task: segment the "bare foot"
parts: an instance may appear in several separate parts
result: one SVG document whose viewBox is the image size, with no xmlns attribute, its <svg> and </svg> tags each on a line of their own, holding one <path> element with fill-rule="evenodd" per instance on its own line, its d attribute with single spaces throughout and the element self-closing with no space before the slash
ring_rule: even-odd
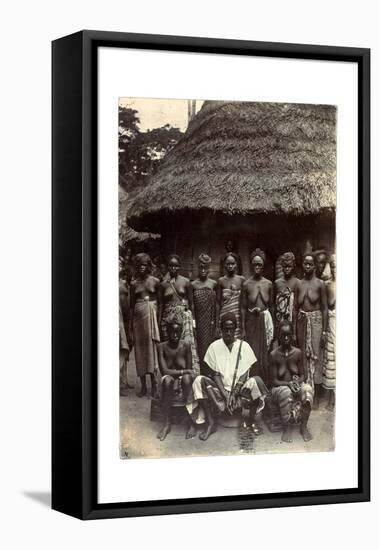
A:
<svg viewBox="0 0 379 550">
<path fill-rule="evenodd" d="M 191 439 L 195 437 L 196 433 L 196 425 L 195 425 L 191 423 L 191 424 L 188 429 L 186 433 L 185 439 Z"/>
<path fill-rule="evenodd" d="M 158 434 L 157 433 L 157 438 L 163 441 L 170 432 L 171 430 L 171 424 L 165 424 Z"/>
<path fill-rule="evenodd" d="M 333 412 L 334 412 L 335 406 L 334 408 L 334 404 L 333 404 L 327 403 L 329 404 L 325 407 L 326 409 L 327 410 Z"/>
<path fill-rule="evenodd" d="M 292 443 L 292 427 L 291 425 L 287 425 L 282 434 L 281 440 L 284 442 L 288 443 Z"/>
<path fill-rule="evenodd" d="M 313 438 L 307 427 L 308 426 L 301 426 L 300 428 L 300 432 L 302 436 L 304 441 L 307 442 L 313 439 Z"/>
<path fill-rule="evenodd" d="M 217 427 L 215 423 L 211 423 L 213 424 L 209 424 L 205 430 L 199 435 L 199 439 L 203 440 L 201 441 L 206 441 L 210 436 L 213 433 L 217 430 Z"/>
</svg>

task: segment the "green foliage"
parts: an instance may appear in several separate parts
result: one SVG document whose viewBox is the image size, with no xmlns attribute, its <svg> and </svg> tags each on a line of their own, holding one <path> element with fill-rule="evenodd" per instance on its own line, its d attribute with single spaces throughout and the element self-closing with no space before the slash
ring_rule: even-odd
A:
<svg viewBox="0 0 379 550">
<path fill-rule="evenodd" d="M 137 111 L 129 107 L 119 107 L 119 180 L 120 184 L 127 192 L 131 192 L 145 185 L 147 178 L 155 173 L 160 163 L 166 154 L 175 144 L 183 133 L 179 129 L 167 124 L 162 127 L 144 132 L 140 132 L 139 125 L 140 121 Z"/>
</svg>

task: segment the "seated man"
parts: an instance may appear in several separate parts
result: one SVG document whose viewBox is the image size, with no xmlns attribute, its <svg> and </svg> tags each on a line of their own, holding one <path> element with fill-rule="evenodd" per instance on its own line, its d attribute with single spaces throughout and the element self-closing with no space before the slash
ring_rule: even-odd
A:
<svg viewBox="0 0 379 550">
<path fill-rule="evenodd" d="M 193 392 L 193 402 L 186 408 L 192 413 L 196 412 L 196 407 L 200 406 L 205 416 L 206 427 L 199 437 L 204 441 L 217 430 L 217 425 L 214 410 L 221 412 L 227 411 L 231 414 L 242 407 L 243 401 L 249 405 L 249 425 L 255 435 L 261 434 L 263 430 L 254 423 L 256 413 L 264 408 L 264 399 L 268 391 L 262 380 L 258 377 L 249 377 L 249 372 L 251 368 L 257 361 L 253 351 L 247 342 L 235 338 L 237 323 L 234 313 L 226 313 L 221 318 L 220 323 L 222 338 L 215 341 L 209 346 L 204 358 L 205 362 L 213 374 L 212 378 L 201 375 L 197 376 L 192 386 Z"/>
<path fill-rule="evenodd" d="M 157 345 L 158 360 L 160 371 L 162 375 L 161 384 L 161 400 L 164 417 L 164 424 L 157 436 L 162 442 L 171 430 L 171 408 L 174 398 L 179 399 L 183 398 L 186 404 L 191 394 L 191 389 L 193 380 L 192 371 L 192 360 L 191 347 L 190 343 L 181 339 L 183 328 L 182 320 L 180 316 L 173 315 L 167 322 L 168 341 L 163 342 Z"/>
<path fill-rule="evenodd" d="M 272 386 L 271 393 L 273 403 L 278 405 L 283 425 L 282 441 L 287 442 L 292 442 L 292 424 L 300 419 L 300 432 L 305 442 L 313 438 L 312 437 L 307 427 L 307 423 L 312 409 L 314 390 L 310 384 L 305 383 L 305 374 L 303 368 L 302 354 L 301 350 L 292 345 L 293 332 L 291 322 L 285 320 L 280 323 L 278 337 L 280 345 L 270 353 L 270 378 Z"/>
</svg>

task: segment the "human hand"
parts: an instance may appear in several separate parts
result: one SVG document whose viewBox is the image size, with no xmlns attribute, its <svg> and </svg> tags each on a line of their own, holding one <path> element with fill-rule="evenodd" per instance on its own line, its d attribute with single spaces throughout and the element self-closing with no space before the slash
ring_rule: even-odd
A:
<svg viewBox="0 0 379 550">
<path fill-rule="evenodd" d="M 234 393 L 232 393 L 232 395 L 230 397 L 229 404 L 229 408 L 230 412 L 233 412 L 236 406 L 236 397 Z"/>
<path fill-rule="evenodd" d="M 294 393 L 298 393 L 298 392 L 300 389 L 299 384 L 297 382 L 291 381 L 290 383 L 289 381 L 289 386 L 290 390 Z"/>
</svg>

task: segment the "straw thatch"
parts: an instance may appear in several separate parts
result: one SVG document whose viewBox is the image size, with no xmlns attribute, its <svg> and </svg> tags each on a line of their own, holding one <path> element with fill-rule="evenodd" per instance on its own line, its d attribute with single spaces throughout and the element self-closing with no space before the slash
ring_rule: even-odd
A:
<svg viewBox="0 0 379 550">
<path fill-rule="evenodd" d="M 145 232 L 138 232 L 133 229 L 128 225 L 127 220 L 128 200 L 128 196 L 124 189 L 119 185 L 118 189 L 119 205 L 119 243 L 120 245 L 131 242 L 143 242 L 150 239 L 157 239 L 161 236 L 156 234 Z"/>
<path fill-rule="evenodd" d="M 209 213 L 239 214 L 266 213 L 302 215 L 334 212 L 336 200 L 336 107 L 324 105 L 206 101 L 197 115 L 191 122 L 185 134 L 167 155 L 148 186 L 136 196 L 129 209 L 129 223 L 136 229 L 147 228 L 157 230 L 160 226 L 160 218 L 169 214 L 205 210 Z"/>
</svg>

